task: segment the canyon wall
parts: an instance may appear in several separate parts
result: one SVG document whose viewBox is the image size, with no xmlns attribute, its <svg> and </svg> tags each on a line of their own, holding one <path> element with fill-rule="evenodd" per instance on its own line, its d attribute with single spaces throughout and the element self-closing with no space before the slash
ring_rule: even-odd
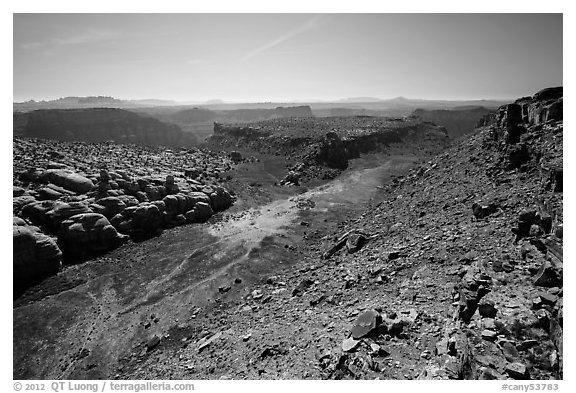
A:
<svg viewBox="0 0 576 393">
<path fill-rule="evenodd" d="M 486 116 L 496 112 L 492 109 L 482 107 L 463 107 L 451 109 L 434 110 L 416 109 L 412 114 L 412 116 L 437 124 L 446 128 L 451 139 L 452 138 L 456 138 L 471 133 L 476 127 L 479 121 Z"/>
</svg>

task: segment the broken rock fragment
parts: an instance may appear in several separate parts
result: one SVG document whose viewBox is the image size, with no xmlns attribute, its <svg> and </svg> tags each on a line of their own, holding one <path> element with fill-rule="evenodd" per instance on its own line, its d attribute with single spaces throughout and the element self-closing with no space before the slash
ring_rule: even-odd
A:
<svg viewBox="0 0 576 393">
<path fill-rule="evenodd" d="M 511 363 L 507 365 L 505 370 L 508 375 L 513 378 L 516 379 L 524 380 L 529 379 L 528 371 L 525 365 L 521 363 Z"/>
<path fill-rule="evenodd" d="M 359 340 L 356 340 L 351 337 L 342 342 L 342 350 L 345 352 L 349 352 L 355 350 L 358 346 L 360 342 Z"/>
<path fill-rule="evenodd" d="M 350 233 L 347 240 L 346 245 L 348 252 L 348 253 L 352 253 L 356 252 L 361 249 L 364 244 L 365 244 L 366 240 L 365 236 L 359 233 Z"/>
<path fill-rule="evenodd" d="M 357 318 L 355 322 L 351 332 L 351 336 L 355 339 L 361 338 L 366 336 L 375 331 L 377 327 L 382 323 L 382 319 L 380 314 L 374 310 L 369 310 L 360 314 Z"/>
</svg>

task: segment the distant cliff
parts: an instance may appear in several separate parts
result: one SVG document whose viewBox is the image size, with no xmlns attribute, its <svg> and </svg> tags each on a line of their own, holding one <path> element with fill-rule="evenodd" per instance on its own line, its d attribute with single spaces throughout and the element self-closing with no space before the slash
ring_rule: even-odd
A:
<svg viewBox="0 0 576 393">
<path fill-rule="evenodd" d="M 170 146 L 187 145 L 189 141 L 187 137 L 177 125 L 164 123 L 156 119 L 139 115 L 135 113 L 119 109 L 107 108 L 96 108 L 92 109 L 50 110 L 39 110 L 17 115 L 18 122 L 15 126 L 15 133 L 23 136 L 67 141 L 96 142 L 112 141 L 118 143 L 132 143 L 146 145 L 157 145 Z"/>
<path fill-rule="evenodd" d="M 450 138 L 456 138 L 472 132 L 476 127 L 480 120 L 491 114 L 495 113 L 495 110 L 479 106 L 474 107 L 459 107 L 448 110 L 434 110 L 416 109 L 412 114 L 412 116 L 437 124 L 446 128 Z"/>
<path fill-rule="evenodd" d="M 213 110 L 196 107 L 179 111 L 159 117 L 163 120 L 183 125 L 197 124 L 209 122 L 230 123 L 235 123 L 252 122 L 272 119 L 277 118 L 300 117 L 313 117 L 312 111 L 310 106 L 295 106 L 293 107 L 277 107 L 273 109 L 267 108 L 234 109 L 230 110 Z"/>
<path fill-rule="evenodd" d="M 313 117 L 313 115 L 310 106 L 305 106 L 283 107 L 278 107 L 274 109 L 275 114 L 279 117 Z"/>
<path fill-rule="evenodd" d="M 350 159 L 358 158 L 361 154 L 375 152 L 411 154 L 426 156 L 436 154 L 448 146 L 449 139 L 445 128 L 415 119 L 398 119 L 362 116 L 356 117 L 306 118 L 278 119 L 249 124 L 230 125 L 214 123 L 214 134 L 208 141 L 207 146 L 243 148 L 252 149 L 265 154 L 283 155 L 297 163 L 293 172 L 299 172 L 298 177 L 319 175 L 327 169 L 338 171 L 346 169 Z"/>
<path fill-rule="evenodd" d="M 174 105 L 174 101 L 153 99 L 133 100 L 123 100 L 108 96 L 90 96 L 84 97 L 71 96 L 60 98 L 55 100 L 41 101 L 30 100 L 25 102 L 17 102 L 13 103 L 13 111 L 18 112 L 26 112 L 43 109 L 75 109 L 98 108 L 133 108 L 145 106 L 159 106 Z"/>
</svg>

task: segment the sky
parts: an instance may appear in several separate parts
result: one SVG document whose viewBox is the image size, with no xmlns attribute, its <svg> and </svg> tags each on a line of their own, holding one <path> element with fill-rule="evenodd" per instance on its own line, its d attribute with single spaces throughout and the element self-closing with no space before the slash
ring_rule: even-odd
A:
<svg viewBox="0 0 576 393">
<path fill-rule="evenodd" d="M 60 97 L 102 95 L 125 99 L 167 99 L 179 101 L 203 101 L 217 99 L 234 102 L 330 100 L 352 97 L 447 99 L 510 99 L 533 94 L 542 88 L 563 85 L 562 14 L 13 14 L 13 101 L 56 99 Z"/>
</svg>

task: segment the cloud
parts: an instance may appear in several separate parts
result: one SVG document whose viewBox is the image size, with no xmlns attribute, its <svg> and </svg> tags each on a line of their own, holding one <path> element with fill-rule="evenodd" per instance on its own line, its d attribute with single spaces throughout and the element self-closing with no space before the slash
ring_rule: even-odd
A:
<svg viewBox="0 0 576 393">
<path fill-rule="evenodd" d="M 290 39 L 294 37 L 304 33 L 317 27 L 319 23 L 323 17 L 322 15 L 316 15 L 301 25 L 279 37 L 263 45 L 258 47 L 244 55 L 239 61 L 246 61 L 253 58 L 266 51 L 277 46 Z"/>
<path fill-rule="evenodd" d="M 20 45 L 21 48 L 26 49 L 35 49 L 43 47 L 51 47 L 60 46 L 79 45 L 93 43 L 104 42 L 116 39 L 121 36 L 118 32 L 106 30 L 90 30 L 85 32 L 65 37 L 57 37 L 45 41 L 24 43 Z"/>
</svg>

